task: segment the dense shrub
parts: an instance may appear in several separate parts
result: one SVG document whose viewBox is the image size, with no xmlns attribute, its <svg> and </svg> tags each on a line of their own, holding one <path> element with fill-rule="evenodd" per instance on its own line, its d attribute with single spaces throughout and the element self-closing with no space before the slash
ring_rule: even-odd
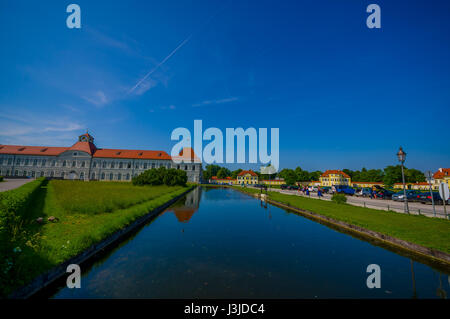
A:
<svg viewBox="0 0 450 319">
<path fill-rule="evenodd" d="M 150 169 L 135 177 L 132 180 L 133 185 L 161 185 L 163 184 L 169 186 L 185 186 L 187 181 L 187 176 L 186 172 L 182 170 L 172 169 L 167 169 L 164 167 L 156 169 Z"/>
<path fill-rule="evenodd" d="M 331 199 L 336 203 L 341 204 L 346 203 L 347 199 L 345 195 L 343 194 L 334 194 Z"/>
<path fill-rule="evenodd" d="M 3 176 L 0 176 L 0 182 L 2 182 L 4 178 Z"/>
<path fill-rule="evenodd" d="M 4 287 L 12 281 L 14 277 L 14 273 L 17 269 L 15 266 L 22 250 L 33 245 L 33 238 L 30 238 L 23 226 L 29 222 L 29 216 L 27 216 L 34 197 L 44 182 L 46 178 L 41 178 L 28 183 L 16 189 L 0 193 L 0 296 L 4 296 L 5 292 Z"/>
</svg>

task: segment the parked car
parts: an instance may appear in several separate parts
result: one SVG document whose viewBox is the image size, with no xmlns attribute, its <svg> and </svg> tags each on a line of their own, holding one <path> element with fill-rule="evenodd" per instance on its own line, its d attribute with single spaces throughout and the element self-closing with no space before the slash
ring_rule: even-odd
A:
<svg viewBox="0 0 450 319">
<path fill-rule="evenodd" d="M 392 195 L 392 200 L 397 201 L 404 201 L 404 194 L 403 190 Z M 412 200 L 419 192 L 414 190 L 408 190 L 407 189 L 406 194 L 408 200 Z"/>
<path fill-rule="evenodd" d="M 283 184 L 279 187 L 283 190 L 284 190 L 288 189 L 288 185 L 284 184 Z"/>
<path fill-rule="evenodd" d="M 355 191 L 355 190 L 347 185 L 335 185 L 336 193 L 339 193 L 349 195 L 354 195 Z"/>
<path fill-rule="evenodd" d="M 330 193 L 331 191 L 331 187 L 327 186 L 323 186 L 325 187 L 321 187 L 321 188 L 324 194 L 325 193 Z"/>
<path fill-rule="evenodd" d="M 290 190 L 297 190 L 300 188 L 298 186 L 294 185 L 290 185 L 290 187 L 289 185 L 287 189 Z"/>
<path fill-rule="evenodd" d="M 371 196 L 371 192 L 372 192 L 371 188 L 365 187 L 366 188 L 362 188 L 355 191 L 354 195 L 364 197 L 369 197 Z"/>
<path fill-rule="evenodd" d="M 430 192 L 425 192 L 418 195 L 416 201 L 420 202 L 424 204 L 432 204 L 432 201 Z M 434 202 L 436 205 L 443 205 L 443 201 L 440 196 L 438 192 L 432 192 L 433 196 Z M 447 199 L 446 204 L 450 204 L 450 200 L 448 200 Z"/>
<path fill-rule="evenodd" d="M 309 186 L 308 189 L 310 192 L 317 192 L 318 191 L 318 187 L 316 186 Z"/>
<path fill-rule="evenodd" d="M 375 192 L 377 198 L 386 199 L 392 199 L 392 197 L 395 193 L 391 191 L 384 189 L 380 189 Z"/>
</svg>

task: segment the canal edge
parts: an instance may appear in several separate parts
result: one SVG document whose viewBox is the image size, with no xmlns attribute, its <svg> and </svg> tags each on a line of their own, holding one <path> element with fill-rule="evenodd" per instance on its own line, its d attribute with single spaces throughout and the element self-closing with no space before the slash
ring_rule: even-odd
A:
<svg viewBox="0 0 450 319">
<path fill-rule="evenodd" d="M 340 221 L 334 219 L 317 213 L 295 207 L 276 201 L 269 199 L 265 200 L 271 204 L 300 214 L 313 220 L 327 224 L 350 233 L 366 238 L 382 242 L 386 245 L 402 250 L 421 258 L 426 259 L 434 263 L 437 263 L 444 267 L 450 272 L 450 254 L 434 249 L 426 247 L 400 239 L 374 231 L 355 225 Z M 238 190 L 242 193 L 255 198 L 260 199 L 259 194 L 253 194 Z"/>
<path fill-rule="evenodd" d="M 135 220 L 135 221 L 99 242 L 91 246 L 82 252 L 58 265 L 48 271 L 37 276 L 29 283 L 17 289 L 8 296 L 8 299 L 27 299 L 48 287 L 53 283 L 60 279 L 67 274 L 66 270 L 68 265 L 73 264 L 82 264 L 93 258 L 98 254 L 120 243 L 127 236 L 137 230 L 174 203 L 197 187 L 199 185 L 194 185 L 179 195 L 173 198 L 167 202 Z"/>
</svg>

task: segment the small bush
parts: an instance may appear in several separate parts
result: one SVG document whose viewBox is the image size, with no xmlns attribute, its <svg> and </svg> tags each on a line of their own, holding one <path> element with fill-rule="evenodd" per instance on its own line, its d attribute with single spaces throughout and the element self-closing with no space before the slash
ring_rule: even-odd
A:
<svg viewBox="0 0 450 319">
<path fill-rule="evenodd" d="M 4 179 L 4 177 L 2 176 L 0 176 L 0 181 L 1 183 Z"/>
<path fill-rule="evenodd" d="M 185 186 L 187 181 L 187 176 L 186 172 L 182 170 L 172 169 L 167 169 L 164 167 L 156 169 L 150 169 L 135 177 L 133 177 L 132 181 L 133 185 L 161 185 L 163 184 L 169 186 Z"/>
<path fill-rule="evenodd" d="M 342 204 L 347 202 L 347 199 L 345 195 L 343 194 L 334 194 L 331 199 L 333 199 L 331 200 L 338 204 Z"/>
</svg>

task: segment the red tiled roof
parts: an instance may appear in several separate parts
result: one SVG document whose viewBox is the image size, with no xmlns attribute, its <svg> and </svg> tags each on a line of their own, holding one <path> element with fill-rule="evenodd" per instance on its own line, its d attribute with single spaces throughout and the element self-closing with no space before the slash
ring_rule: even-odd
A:
<svg viewBox="0 0 450 319">
<path fill-rule="evenodd" d="M 340 170 L 327 170 L 320 176 L 322 177 L 326 177 L 330 175 L 328 174 L 339 174 L 347 178 L 350 178 L 350 176 L 344 172 Z"/>
<path fill-rule="evenodd" d="M 242 176 L 248 174 L 250 174 L 252 176 L 258 176 L 254 171 L 250 170 L 245 170 L 241 171 L 238 175 L 238 176 Z"/>
<path fill-rule="evenodd" d="M 443 169 L 439 169 L 435 174 L 434 172 L 433 178 L 436 179 L 441 179 L 445 177 L 443 176 L 450 176 L 450 168 L 441 168 Z"/>
<path fill-rule="evenodd" d="M 116 158 L 139 159 L 153 159 L 170 160 L 172 159 L 170 155 L 163 151 L 130 150 L 116 149 L 97 149 L 93 143 L 85 142 L 78 142 L 70 147 L 57 147 L 35 146 L 2 145 L 0 145 L 0 154 L 28 155 L 56 156 L 66 151 L 71 150 L 76 150 L 85 152 L 97 158 Z"/>
<path fill-rule="evenodd" d="M 96 152 L 97 148 L 96 147 L 93 143 L 87 142 L 77 142 L 71 147 L 67 150 L 76 150 L 85 152 L 91 155 L 92 155 Z"/>
<path fill-rule="evenodd" d="M 166 152 L 162 151 L 153 151 L 135 150 L 113 149 L 97 149 L 97 150 L 92 157 L 99 158 L 113 158 L 136 159 L 158 159 L 169 160 L 172 158 Z"/>
<path fill-rule="evenodd" d="M 55 156 L 60 154 L 65 151 L 69 149 L 68 147 L 56 147 L 34 146 L 28 146 L 6 145 L 0 145 L 0 154 L 31 155 Z"/>
</svg>

